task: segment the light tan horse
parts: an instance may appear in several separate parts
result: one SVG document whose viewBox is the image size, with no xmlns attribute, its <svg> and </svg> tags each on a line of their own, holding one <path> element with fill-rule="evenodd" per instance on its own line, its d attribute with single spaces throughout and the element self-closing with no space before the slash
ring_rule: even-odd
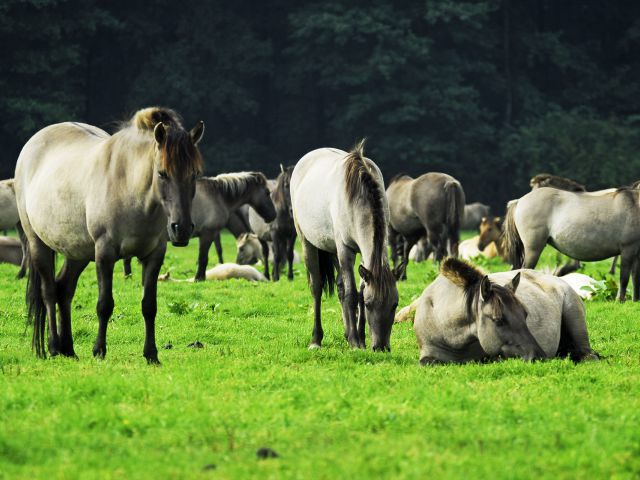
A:
<svg viewBox="0 0 640 480">
<path fill-rule="evenodd" d="M 202 172 L 202 160 L 196 145 L 202 136 L 205 125 L 201 122 L 189 132 L 184 129 L 178 115 L 171 110 L 153 107 L 138 111 L 126 125 L 112 136 L 94 126 L 72 122 L 51 125 L 39 131 L 23 147 L 16 166 L 15 189 L 20 219 L 27 240 L 30 269 L 27 291 L 29 314 L 34 326 L 32 345 L 39 357 L 46 356 L 44 344 L 45 321 L 48 317 L 48 348 L 51 355 L 75 356 L 71 326 L 71 303 L 79 276 L 91 260 L 96 262 L 99 293 L 97 308 L 99 327 L 93 355 L 102 358 L 106 355 L 106 329 L 114 307 L 112 284 L 114 262 L 120 258 L 135 256 L 142 262 L 144 291 L 141 310 L 145 321 L 144 355 L 149 363 L 158 363 L 155 332 L 157 277 L 165 255 L 167 236 L 174 246 L 187 246 L 193 227 L 190 213 L 196 179 Z M 54 261 L 56 251 L 67 258 L 60 272 L 55 278 Z M 59 331 L 56 320 L 56 303 L 60 314 Z"/>
</svg>

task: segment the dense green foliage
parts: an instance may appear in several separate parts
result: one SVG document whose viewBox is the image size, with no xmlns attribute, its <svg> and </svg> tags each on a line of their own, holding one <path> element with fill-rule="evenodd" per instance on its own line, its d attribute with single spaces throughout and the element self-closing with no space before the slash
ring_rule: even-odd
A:
<svg viewBox="0 0 640 480">
<path fill-rule="evenodd" d="M 593 348 L 606 357 L 602 361 L 576 365 L 567 360 L 526 363 L 516 359 L 497 363 L 422 367 L 418 363 L 418 347 L 409 323 L 394 326 L 391 354 L 349 349 L 344 339 L 337 298 L 323 300 L 325 344 L 321 350 L 308 351 L 312 325 L 311 299 L 302 266 L 297 266 L 294 282 L 251 284 L 243 281 L 159 284 L 158 345 L 173 344 L 173 349 L 160 351 L 161 367 L 148 367 L 142 358 L 143 324 L 140 312 L 139 267 L 128 281 L 117 271 L 114 280 L 115 312 L 108 331 L 107 360 L 95 361 L 90 353 L 97 330 L 95 270 L 92 264 L 81 278 L 73 307 L 75 344 L 79 361 L 62 358 L 37 360 L 29 349 L 30 330 L 25 329 L 24 281 L 15 281 L 16 266 L 0 265 L 0 479 L 97 478 L 493 478 L 637 478 L 640 473 L 640 334 L 637 303 L 587 302 L 587 319 Z M 411 302 L 437 273 L 432 263 L 410 264 L 408 281 L 399 285 L 401 306 Z M 195 272 L 196 244 L 184 249 L 169 248 L 165 266 L 175 278 L 186 278 Z M 280 457 L 258 461 L 256 450 L 270 446 Z M 608 261 L 587 265 L 587 273 L 607 272 Z M 483 264 L 493 272 L 507 267 L 494 259 Z M 547 249 L 542 264 L 555 264 L 555 254 Z M 223 236 L 226 253 L 232 256 L 232 237 Z M 201 350 L 186 347 L 197 339 L 205 345 Z"/>
<path fill-rule="evenodd" d="M 5 0 L 0 5 L 0 109 L 4 120 L 0 126 L 0 174 L 10 177 L 21 145 L 38 129 L 52 122 L 73 119 L 113 128 L 113 121 L 126 119 L 135 109 L 155 103 L 170 106 L 181 112 L 189 124 L 204 118 L 208 129 L 202 145 L 209 173 L 252 168 L 274 175 L 279 163 L 290 164 L 319 145 L 347 148 L 364 135 L 369 138 L 368 152 L 388 177 L 400 171 L 416 174 L 435 170 L 449 172 L 461 180 L 470 200 L 480 200 L 497 206 L 527 190 L 527 178 L 542 171 L 567 175 L 594 188 L 631 183 L 638 176 L 640 92 L 640 3 L 623 1 L 469 0 L 284 1 L 257 2 L 244 0 L 190 3 L 130 0 Z"/>
</svg>

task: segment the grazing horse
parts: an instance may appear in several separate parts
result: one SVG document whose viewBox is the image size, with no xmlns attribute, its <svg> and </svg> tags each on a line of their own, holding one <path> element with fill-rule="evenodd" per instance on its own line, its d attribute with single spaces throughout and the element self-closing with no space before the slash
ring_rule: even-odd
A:
<svg viewBox="0 0 640 480">
<path fill-rule="evenodd" d="M 475 202 L 470 204 L 465 205 L 464 210 L 463 219 L 460 226 L 460 230 L 477 230 L 481 222 L 482 218 L 490 216 L 490 212 L 491 210 L 489 206 L 479 202 Z"/>
<path fill-rule="evenodd" d="M 386 191 L 390 212 L 390 225 L 393 230 L 405 238 L 402 257 L 403 261 L 407 262 L 409 252 L 414 244 L 426 233 L 429 245 L 434 249 L 435 260 L 439 262 L 447 254 L 457 256 L 458 252 L 459 235 L 460 225 L 464 211 L 465 197 L 461 184 L 455 178 L 443 173 L 428 173 L 414 179 L 406 175 L 398 176 L 392 179 Z"/>
<path fill-rule="evenodd" d="M 598 355 L 591 350 L 585 320 L 585 309 L 581 299 L 566 282 L 556 277 L 531 270 L 511 271 L 486 275 L 470 264 L 454 258 L 448 258 L 441 264 L 441 273 L 424 291 L 416 303 L 414 329 L 420 348 L 420 360 L 421 364 L 477 361 L 501 357 L 521 357 L 527 360 L 569 356 L 575 361 L 598 359 Z"/>
<path fill-rule="evenodd" d="M 155 319 L 157 308 L 157 277 L 165 255 L 167 237 L 174 246 L 186 246 L 192 233 L 191 206 L 197 178 L 202 170 L 202 159 L 197 147 L 205 128 L 202 121 L 190 131 L 186 131 L 176 113 L 168 109 L 153 107 L 139 111 L 113 136 L 94 126 L 72 122 L 51 125 L 39 131 L 24 146 L 16 163 L 15 188 L 20 219 L 26 239 L 30 270 L 27 291 L 29 315 L 34 327 L 32 345 L 39 357 L 46 357 L 44 342 L 45 324 L 48 318 L 48 349 L 51 355 L 75 356 L 71 325 L 71 304 L 79 276 L 91 260 L 96 262 L 99 294 L 97 309 L 99 328 L 93 351 L 94 356 L 102 358 L 106 355 L 106 330 L 114 307 L 112 284 L 114 262 L 120 258 L 135 256 L 142 262 L 144 289 L 142 307 L 146 333 L 143 354 L 149 363 L 159 363 L 155 339 Z M 67 257 L 60 273 L 55 277 L 54 262 L 56 252 Z M 59 331 L 56 322 L 56 303 L 60 314 Z"/>
<path fill-rule="evenodd" d="M 509 207 L 505 224 L 505 244 L 510 261 L 514 268 L 534 268 L 544 247 L 549 244 L 565 255 L 580 261 L 598 261 L 617 255 L 621 257 L 620 279 L 618 299 L 624 302 L 630 274 L 633 278 L 633 301 L 640 300 L 640 191 L 627 188 L 618 189 L 604 193 L 572 192 L 544 187 L 532 191 Z"/>
<path fill-rule="evenodd" d="M 199 236 L 199 247 L 198 266 L 195 281 L 204 281 L 208 262 L 208 253 L 212 242 L 229 221 L 232 212 L 244 204 L 250 205 L 259 216 L 268 222 L 273 221 L 276 217 L 277 212 L 271 199 L 266 177 L 261 172 L 239 172 L 198 179 L 196 186 L 196 193 L 193 201 L 192 218 L 195 225 L 193 236 Z M 221 250 L 218 254 L 222 264 Z"/>
<path fill-rule="evenodd" d="M 281 172 L 276 179 L 271 196 L 276 209 L 276 219 L 268 223 L 257 215 L 253 209 L 249 209 L 249 222 L 253 230 L 257 235 L 263 249 L 264 274 L 266 278 L 270 279 L 268 259 L 269 255 L 269 241 L 272 246 L 274 263 L 272 272 L 274 281 L 279 281 L 281 268 L 287 260 L 288 266 L 287 278 L 292 281 L 294 277 L 293 271 L 294 251 L 296 236 L 296 229 L 294 223 L 291 202 L 290 184 L 293 167 L 283 168 L 281 165 Z"/>
<path fill-rule="evenodd" d="M 310 348 L 320 347 L 323 337 L 321 318 L 321 299 L 323 288 L 329 293 L 333 292 L 335 281 L 335 267 L 339 269 L 338 288 L 346 339 L 352 347 L 365 348 L 365 318 L 368 323 L 374 351 L 390 350 L 390 335 L 398 299 L 396 276 L 402 273 L 403 263 L 394 273 L 389 266 L 387 255 L 387 227 L 389 215 L 384 190 L 382 175 L 374 162 L 364 157 L 362 140 L 350 153 L 331 148 L 317 149 L 303 156 L 295 167 L 291 179 L 291 197 L 296 228 L 301 238 L 310 287 L 314 300 L 314 328 Z M 354 273 L 355 257 L 359 251 L 363 260 L 358 269 L 362 288 L 358 293 Z"/>
<path fill-rule="evenodd" d="M 531 178 L 530 183 L 530 187 L 533 189 L 544 187 L 549 187 L 569 191 L 577 192 L 586 191 L 586 187 L 583 185 L 573 180 L 566 178 L 546 173 L 542 173 Z"/>
</svg>

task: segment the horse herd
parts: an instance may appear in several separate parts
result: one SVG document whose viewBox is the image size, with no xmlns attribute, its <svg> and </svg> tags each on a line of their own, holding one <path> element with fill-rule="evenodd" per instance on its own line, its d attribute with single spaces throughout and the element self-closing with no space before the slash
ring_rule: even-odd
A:
<svg viewBox="0 0 640 480">
<path fill-rule="evenodd" d="M 417 248 L 424 259 L 432 253 L 441 273 L 407 309 L 413 316 L 421 363 L 474 361 L 517 356 L 528 360 L 568 356 L 575 361 L 599 358 L 589 345 L 583 300 L 563 279 L 533 270 L 546 243 L 578 261 L 591 261 L 621 255 L 619 299 L 623 301 L 629 276 L 633 281 L 633 300 L 640 298 L 640 203 L 636 186 L 589 193 L 577 182 L 546 175 L 534 177 L 531 192 L 509 205 L 505 218 L 492 218 L 484 205 L 466 206 L 463 188 L 455 178 L 442 173 L 427 173 L 415 179 L 405 175 L 394 177 L 386 189 L 379 167 L 364 155 L 364 141 L 349 152 L 325 147 L 305 154 L 294 167 L 282 168 L 275 182 L 255 171 L 201 178 L 203 163 L 198 147 L 205 128 L 202 122 L 187 131 L 175 111 L 154 107 L 140 110 L 113 135 L 91 125 L 72 122 L 51 125 L 37 132 L 22 148 L 11 184 L 0 184 L 0 203 L 3 212 L 15 211 L 13 220 L 22 241 L 12 240 L 27 276 L 27 310 L 33 326 L 32 346 L 38 356 L 55 355 L 75 356 L 71 323 L 71 304 L 79 276 L 91 260 L 95 262 L 98 280 L 98 333 L 93 349 L 94 357 L 105 357 L 107 324 L 114 307 L 112 284 L 115 261 L 124 259 L 127 274 L 134 256 L 142 263 L 143 298 L 141 306 L 145 324 L 144 356 L 149 363 L 158 363 L 155 330 L 157 283 L 168 242 L 184 247 L 192 237 L 200 237 L 196 281 L 208 279 L 208 251 L 215 242 L 219 263 L 224 263 L 219 232 L 226 227 L 238 238 L 237 264 L 264 262 L 264 277 L 277 281 L 286 263 L 288 279 L 292 280 L 296 237 L 300 238 L 314 309 L 314 323 L 310 348 L 320 348 L 323 338 L 321 311 L 322 294 L 337 289 L 347 343 L 354 348 L 365 348 L 367 323 L 373 350 L 388 351 L 398 302 L 397 281 L 405 279 L 408 262 Z M 465 259 L 479 254 L 503 256 L 515 268 L 511 271 L 487 275 Z M 480 235 L 460 243 L 459 232 L 465 221 L 481 229 Z M 55 253 L 63 254 L 65 262 L 56 276 Z M 354 273 L 356 254 L 360 253 L 359 284 Z M 273 255 L 273 269 L 269 269 L 270 251 Z"/>
</svg>

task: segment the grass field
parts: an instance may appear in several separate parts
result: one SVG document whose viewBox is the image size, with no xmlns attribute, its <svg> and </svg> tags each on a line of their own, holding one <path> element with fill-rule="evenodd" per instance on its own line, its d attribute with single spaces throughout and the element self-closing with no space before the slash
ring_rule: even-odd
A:
<svg viewBox="0 0 640 480">
<path fill-rule="evenodd" d="M 80 360 L 57 358 L 37 360 L 30 350 L 31 329 L 25 328 L 24 281 L 15 281 L 16 267 L 0 264 L 0 478 L 79 478 L 327 478 L 639 478 L 640 469 L 640 304 L 597 301 L 587 302 L 587 319 L 593 347 L 605 360 L 577 365 L 565 359 L 528 364 L 516 359 L 497 363 L 421 367 L 411 324 L 395 325 L 389 354 L 349 349 L 344 339 L 338 301 L 335 297 L 323 301 L 325 340 L 322 350 L 307 350 L 312 328 L 311 300 L 302 266 L 297 266 L 294 282 L 254 284 L 238 280 L 202 284 L 160 283 L 156 329 L 162 367 L 147 366 L 142 356 L 144 329 L 140 308 L 140 269 L 134 264 L 134 278 L 124 280 L 119 263 L 114 281 L 115 311 L 107 334 L 107 359 L 95 360 L 90 354 L 97 330 L 95 311 L 97 284 L 93 263 L 81 277 L 73 308 L 74 346 Z M 429 262 L 409 265 L 408 281 L 399 285 L 401 307 L 414 300 L 435 275 L 437 269 Z M 164 270 L 172 267 L 172 277 L 183 278 L 194 275 L 198 241 L 183 249 L 169 248 Z M 277 451 L 278 458 L 258 459 L 255 452 L 263 446 Z M 232 237 L 223 237 L 227 260 L 236 256 Z M 587 266 L 587 274 L 606 273 L 608 261 Z M 484 266 L 493 272 L 505 269 L 507 265 L 491 262 Z M 553 264 L 556 255 L 547 250 L 541 264 Z M 201 350 L 186 346 L 197 340 L 205 346 Z"/>
</svg>

